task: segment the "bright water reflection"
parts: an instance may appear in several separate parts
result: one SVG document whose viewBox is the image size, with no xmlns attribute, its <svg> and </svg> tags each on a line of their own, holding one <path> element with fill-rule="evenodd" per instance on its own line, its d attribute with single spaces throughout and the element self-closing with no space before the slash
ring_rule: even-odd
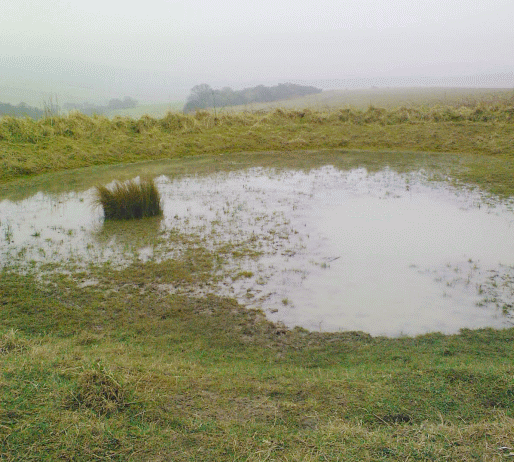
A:
<svg viewBox="0 0 514 462">
<path fill-rule="evenodd" d="M 411 335 L 431 331 L 454 332 L 463 327 L 505 327 L 511 325 L 510 311 L 514 302 L 514 215 L 507 204 L 486 202 L 479 193 L 455 189 L 443 183 L 430 183 L 422 172 L 400 175 L 387 169 L 371 175 L 364 169 L 343 171 L 327 166 L 306 172 L 257 168 L 202 177 L 191 176 L 173 179 L 163 176 L 156 178 L 164 203 L 164 218 L 147 221 L 103 225 L 101 211 L 93 207 L 93 191 L 63 194 L 57 197 L 42 193 L 18 202 L 0 201 L 0 262 L 3 266 L 53 263 L 67 267 L 72 261 L 79 267 L 111 261 L 124 265 L 136 259 L 175 258 L 181 250 L 170 243 L 170 236 L 176 231 L 201 237 L 205 246 L 215 252 L 226 244 L 252 242 L 261 255 L 258 259 L 232 259 L 233 274 L 210 291 L 235 297 L 247 305 L 264 309 L 270 318 L 311 329 L 334 330 L 362 330 L 375 335 Z M 253 277 L 233 278 L 235 270 L 253 272 Z"/>
</svg>

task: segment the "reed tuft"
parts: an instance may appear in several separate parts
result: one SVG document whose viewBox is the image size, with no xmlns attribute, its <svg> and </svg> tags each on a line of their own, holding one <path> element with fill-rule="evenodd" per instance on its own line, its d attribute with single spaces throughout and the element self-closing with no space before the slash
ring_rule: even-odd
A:
<svg viewBox="0 0 514 462">
<path fill-rule="evenodd" d="M 97 200 L 97 204 L 103 207 L 105 220 L 114 220 L 137 219 L 161 215 L 162 211 L 160 195 L 155 183 L 151 180 L 132 180 L 121 183 L 116 181 L 111 188 L 104 186 L 96 186 Z"/>
</svg>

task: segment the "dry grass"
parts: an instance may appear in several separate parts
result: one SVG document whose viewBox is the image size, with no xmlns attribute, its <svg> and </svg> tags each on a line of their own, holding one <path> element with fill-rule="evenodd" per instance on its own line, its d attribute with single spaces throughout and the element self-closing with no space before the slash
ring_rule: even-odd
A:
<svg viewBox="0 0 514 462">
<path fill-rule="evenodd" d="M 159 191 L 153 181 L 144 179 L 139 181 L 133 180 L 121 183 L 116 181 L 112 187 L 101 186 L 97 186 L 97 203 L 103 208 L 105 220 L 114 220 L 137 219 L 161 215 L 162 211 Z"/>
<path fill-rule="evenodd" d="M 397 106 L 389 105 L 385 108 L 370 104 L 363 107 L 341 104 L 337 107 L 314 108 L 307 105 L 302 109 L 278 107 L 257 111 L 223 112 L 217 115 L 207 110 L 200 110 L 193 114 L 184 114 L 170 111 L 163 118 L 155 118 L 145 114 L 138 119 L 118 116 L 111 120 L 103 116 L 86 116 L 77 112 L 73 112 L 66 116 L 52 116 L 37 120 L 4 116 L 0 118 L 0 141 L 36 143 L 43 142 L 49 137 L 64 137 L 71 140 L 86 139 L 108 139 L 114 135 L 123 136 L 146 133 L 160 134 L 201 132 L 216 127 L 250 127 L 264 124 L 270 127 L 287 125 L 291 122 L 306 124 L 349 124 L 354 125 L 369 124 L 392 125 L 421 122 L 514 122 L 514 94 L 510 92 L 501 92 L 494 98 L 485 96 L 481 99 L 463 99 L 447 104 L 437 100 L 425 105 L 401 104 Z"/>
<path fill-rule="evenodd" d="M 0 337 L 0 354 L 6 354 L 12 352 L 21 352 L 27 348 L 27 341 L 22 337 L 20 335 L 16 329 L 11 329 L 1 336 Z"/>
<path fill-rule="evenodd" d="M 514 135 L 514 97 L 511 91 L 492 95 L 484 94 L 482 98 L 453 100 L 451 105 L 436 100 L 426 105 L 403 104 L 400 98 L 396 107 L 389 103 L 385 108 L 369 105 L 364 107 L 341 104 L 337 107 L 292 109 L 276 108 L 269 111 L 224 112 L 217 114 L 203 110 L 193 115 L 169 112 L 162 118 L 143 116 L 138 119 L 123 117 L 108 118 L 99 116 L 88 117 L 76 112 L 66 116 L 52 116 L 37 121 L 10 117 L 0 117 L 0 183 L 24 176 L 94 165 L 122 163 L 168 158 L 182 158 L 197 155 L 212 155 L 241 152 L 286 151 L 297 149 L 358 149 L 458 153 L 513 157 L 514 150 L 511 140 Z"/>
</svg>

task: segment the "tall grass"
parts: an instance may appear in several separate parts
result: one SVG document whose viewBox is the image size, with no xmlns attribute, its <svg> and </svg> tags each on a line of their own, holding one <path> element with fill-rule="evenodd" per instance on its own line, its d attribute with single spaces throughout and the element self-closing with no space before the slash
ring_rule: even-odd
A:
<svg viewBox="0 0 514 462">
<path fill-rule="evenodd" d="M 212 112 L 205 110 L 197 111 L 194 115 L 169 112 L 162 118 L 155 118 L 145 114 L 138 119 L 116 116 L 111 120 L 103 116 L 95 116 L 89 117 L 77 112 L 73 112 L 66 116 L 52 115 L 39 120 L 17 118 L 9 116 L 0 117 L 0 141 L 36 143 L 44 141 L 50 137 L 58 137 L 70 140 L 84 139 L 101 141 L 115 136 L 130 137 L 139 134 L 155 136 L 198 133 L 215 128 L 223 130 L 223 127 L 252 127 L 266 125 L 270 130 L 296 123 L 318 125 L 360 125 L 377 124 L 382 126 L 425 122 L 497 122 L 510 124 L 514 122 L 514 93 L 501 93 L 497 98 L 465 100 L 446 105 L 433 100 L 428 104 L 413 106 L 409 104 L 402 104 L 394 107 L 382 108 L 369 105 L 366 109 L 342 104 L 338 107 L 328 107 L 321 110 L 310 107 L 298 109 L 272 108 L 268 110 L 258 111 L 226 112 L 216 115 Z"/>
<path fill-rule="evenodd" d="M 453 103 L 445 105 L 438 99 L 428 99 L 426 104 L 416 106 L 394 95 L 397 106 L 389 105 L 382 107 L 362 104 L 356 107 L 345 103 L 321 109 L 306 105 L 303 109 L 279 108 L 267 111 L 239 112 L 224 111 L 217 114 L 203 109 L 191 115 L 169 112 L 162 118 L 144 116 L 137 119 L 122 117 L 86 116 L 75 111 L 67 115 L 54 115 L 37 121 L 27 118 L 0 117 L 0 184 L 20 177 L 83 167 L 161 159 L 175 159 L 201 155 L 217 155 L 225 153 L 333 149 L 352 149 L 455 153 L 503 156 L 510 162 L 514 155 L 514 93 L 506 91 L 463 101 L 461 93 L 445 99 Z M 484 178 L 482 183 L 499 185 Z"/>
<path fill-rule="evenodd" d="M 162 214 L 161 201 L 159 192 L 155 184 L 152 180 L 143 179 L 139 181 L 131 180 L 123 183 L 117 182 L 110 188 L 103 186 L 97 186 L 96 190 L 97 194 L 97 203 L 103 208 L 105 219 L 110 220 L 138 219 L 146 217 L 156 216 Z"/>
</svg>

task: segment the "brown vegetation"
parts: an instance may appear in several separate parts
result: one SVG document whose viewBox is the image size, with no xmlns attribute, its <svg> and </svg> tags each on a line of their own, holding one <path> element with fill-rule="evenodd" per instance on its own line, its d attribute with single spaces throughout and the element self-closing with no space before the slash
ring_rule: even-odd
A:
<svg viewBox="0 0 514 462">
<path fill-rule="evenodd" d="M 97 186 L 97 203 L 103 208 L 105 220 L 133 219 L 137 219 L 154 216 L 161 215 L 162 211 L 159 192 L 155 184 L 152 180 L 145 180 L 137 181 L 133 180 L 122 183 L 116 181 L 112 187 L 101 186 Z"/>
</svg>

